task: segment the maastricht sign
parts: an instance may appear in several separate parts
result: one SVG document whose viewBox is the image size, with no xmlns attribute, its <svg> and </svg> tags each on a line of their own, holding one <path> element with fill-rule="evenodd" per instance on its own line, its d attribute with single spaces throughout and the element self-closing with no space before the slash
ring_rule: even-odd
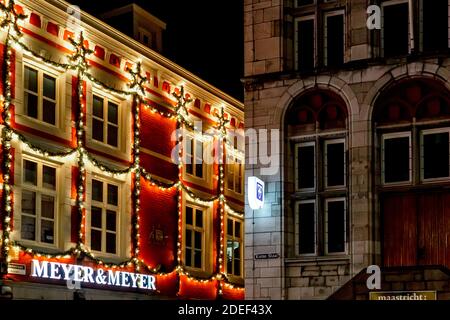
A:
<svg viewBox="0 0 450 320">
<path fill-rule="evenodd" d="M 31 265 L 31 276 L 37 278 L 73 281 L 83 283 L 87 283 L 99 285 L 110 286 L 145 289 L 148 290 L 156 290 L 155 283 L 155 277 L 151 275 L 139 274 L 130 272 L 99 269 L 95 269 L 91 267 L 55 262 L 41 261 L 33 259 Z"/>
</svg>

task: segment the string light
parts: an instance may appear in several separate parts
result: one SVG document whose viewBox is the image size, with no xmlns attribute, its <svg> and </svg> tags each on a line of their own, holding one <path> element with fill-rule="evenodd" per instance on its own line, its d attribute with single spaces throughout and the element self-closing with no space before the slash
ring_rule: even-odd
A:
<svg viewBox="0 0 450 320">
<path fill-rule="evenodd" d="M 31 49 L 21 41 L 22 34 L 17 23 L 27 17 L 16 12 L 14 0 L 9 0 L 7 6 L 0 1 L 0 12 L 4 15 L 0 27 L 7 31 L 4 62 L 5 60 L 4 94 L 0 101 L 3 106 L 2 115 L 4 122 L 1 134 L 1 144 L 3 160 L 2 166 L 4 197 L 2 197 L 3 219 L 2 228 L 1 255 L 8 264 L 11 260 L 9 252 L 11 248 L 22 251 L 30 256 L 61 259 L 67 259 L 71 257 L 88 258 L 98 265 L 107 268 L 125 268 L 134 265 L 138 270 L 141 266 L 148 272 L 163 277 L 169 276 L 175 273 L 197 283 L 210 283 L 218 280 L 218 294 L 222 293 L 222 280 L 229 281 L 223 269 L 223 243 L 224 237 L 223 222 L 225 210 L 236 216 L 243 217 L 243 213 L 237 212 L 228 206 L 223 191 L 223 162 L 219 166 L 219 195 L 211 197 L 199 197 L 182 181 L 182 147 L 179 151 L 179 180 L 172 183 L 164 183 L 155 178 L 140 165 L 140 110 L 141 106 L 153 113 L 158 114 L 168 119 L 177 119 L 177 130 L 183 126 L 194 129 L 193 122 L 189 120 L 187 105 L 193 101 L 184 92 L 183 86 L 171 94 L 178 100 L 173 112 L 162 112 L 146 101 L 144 84 L 149 80 L 142 75 L 141 62 L 136 62 L 134 70 L 128 70 L 132 79 L 128 85 L 129 90 L 121 90 L 107 85 L 89 73 L 88 56 L 94 52 L 86 46 L 83 32 L 79 33 L 78 40 L 68 38 L 75 50 L 68 57 L 69 63 L 54 62 Z M 22 245 L 10 239 L 12 202 L 11 165 L 12 158 L 11 145 L 12 139 L 17 139 L 33 151 L 47 157 L 63 158 L 72 155 L 76 155 L 78 168 L 76 204 L 79 222 L 78 234 L 76 246 L 64 252 L 50 253 L 39 251 Z M 26 52 L 42 62 L 63 71 L 73 70 L 77 72 L 77 107 L 78 113 L 76 121 L 76 148 L 56 152 L 35 144 L 11 127 L 11 113 L 10 108 L 12 100 L 11 66 L 12 50 L 13 46 Z M 118 263 L 107 263 L 93 254 L 85 245 L 85 204 L 86 160 L 103 172 L 115 175 L 134 173 L 134 188 L 133 251 L 131 259 Z M 133 148 L 133 163 L 123 169 L 115 169 L 96 159 L 85 148 L 85 135 L 84 111 L 85 106 L 84 83 L 85 79 L 106 91 L 124 97 L 133 96 L 134 139 Z M 141 177 L 161 190 L 178 190 L 177 266 L 171 272 L 160 272 L 161 265 L 152 268 L 139 258 L 140 248 L 139 222 Z M 200 279 L 192 276 L 184 270 L 181 259 L 182 241 L 182 197 L 184 193 L 190 201 L 202 204 L 211 204 L 219 200 L 221 231 L 218 271 L 206 279 Z M 226 136 L 226 120 L 222 106 L 218 127 L 222 151 Z M 225 282 L 227 288 L 240 290 L 240 288 Z M 181 134 L 178 141 L 182 141 Z"/>
</svg>

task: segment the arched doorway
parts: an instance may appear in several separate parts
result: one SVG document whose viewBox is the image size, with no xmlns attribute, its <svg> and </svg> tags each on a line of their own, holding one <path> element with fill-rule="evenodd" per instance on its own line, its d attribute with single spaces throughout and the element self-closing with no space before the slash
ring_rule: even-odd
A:
<svg viewBox="0 0 450 320">
<path fill-rule="evenodd" d="M 377 204 L 380 214 L 382 264 L 387 267 L 399 266 L 438 265 L 450 267 L 450 94 L 443 84 L 433 79 L 418 78 L 399 81 L 385 90 L 377 99 L 374 110 L 375 153 L 375 185 L 378 199 Z"/>
</svg>

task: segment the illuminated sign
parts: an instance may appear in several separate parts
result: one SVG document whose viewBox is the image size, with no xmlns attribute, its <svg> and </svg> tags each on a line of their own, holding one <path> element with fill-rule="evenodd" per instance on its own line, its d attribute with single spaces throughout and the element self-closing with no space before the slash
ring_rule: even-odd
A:
<svg viewBox="0 0 450 320">
<path fill-rule="evenodd" d="M 417 301 L 432 300 L 436 300 L 436 291 L 392 291 L 390 292 L 370 292 L 369 300 L 388 301 L 393 301 L 391 300 L 400 301 Z"/>
<path fill-rule="evenodd" d="M 264 182 L 258 178 L 256 177 L 249 177 L 248 180 L 248 199 L 250 207 L 254 210 L 257 210 L 263 208 L 264 202 Z"/>
<path fill-rule="evenodd" d="M 86 266 L 75 265 L 55 262 L 32 260 L 31 269 L 31 276 L 34 277 L 47 279 L 66 280 L 71 280 L 82 283 L 89 283 L 99 285 L 135 288 L 150 290 L 156 290 L 155 283 L 155 277 L 151 275 L 138 274 L 130 272 L 99 269 L 96 269 Z"/>
</svg>

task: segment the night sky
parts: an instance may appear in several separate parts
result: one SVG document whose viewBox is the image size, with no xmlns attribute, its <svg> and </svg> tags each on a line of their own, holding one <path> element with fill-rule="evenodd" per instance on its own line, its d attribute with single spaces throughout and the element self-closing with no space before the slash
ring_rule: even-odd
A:
<svg viewBox="0 0 450 320">
<path fill-rule="evenodd" d="M 242 101 L 243 97 L 243 86 L 240 80 L 243 75 L 243 0 L 229 0 L 225 1 L 205 0 L 135 0 L 134 2 L 168 24 L 163 36 L 164 50 L 163 55 L 225 92 Z M 95 15 L 111 9 L 132 3 L 134 1 L 110 0 L 67 0 L 81 7 L 81 9 Z"/>
</svg>

